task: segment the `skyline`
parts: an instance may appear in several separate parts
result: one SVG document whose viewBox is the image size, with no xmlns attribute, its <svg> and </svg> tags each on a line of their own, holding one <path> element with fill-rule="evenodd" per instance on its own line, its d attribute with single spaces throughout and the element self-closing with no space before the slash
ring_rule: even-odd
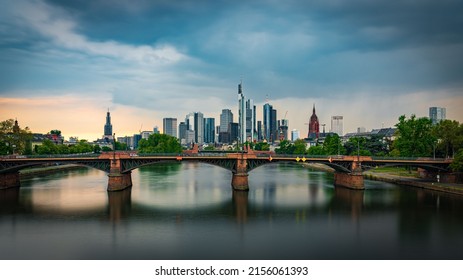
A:
<svg viewBox="0 0 463 280">
<path fill-rule="evenodd" d="M 376 128 L 395 126 L 400 115 L 428 116 L 428 107 L 446 107 L 447 118 L 463 122 L 463 35 L 461 30 L 463 5 L 457 1 L 430 1 L 391 3 L 384 1 L 369 2 L 361 1 L 314 1 L 310 3 L 266 1 L 241 2 L 211 1 L 176 1 L 172 3 L 161 1 L 76 1 L 6 0 L 0 15 L 0 114 L 1 120 L 17 118 L 22 128 L 28 126 L 34 132 L 43 133 L 59 128 L 66 137 L 77 136 L 81 139 L 93 140 L 102 136 L 106 111 L 110 108 L 114 132 L 119 136 L 137 134 L 140 126 L 150 130 L 155 126 L 162 128 L 162 118 L 173 117 L 181 120 L 190 112 L 199 111 L 218 120 L 222 109 L 231 109 L 236 118 L 238 114 L 237 86 L 242 78 L 245 98 L 253 99 L 257 110 L 257 119 L 262 121 L 262 107 L 269 95 L 269 102 L 277 111 L 280 120 L 288 110 L 289 130 L 296 129 L 304 136 L 314 103 L 321 124 L 330 124 L 331 116 L 340 115 L 344 117 L 344 133 L 355 131 L 357 127 Z"/>
</svg>

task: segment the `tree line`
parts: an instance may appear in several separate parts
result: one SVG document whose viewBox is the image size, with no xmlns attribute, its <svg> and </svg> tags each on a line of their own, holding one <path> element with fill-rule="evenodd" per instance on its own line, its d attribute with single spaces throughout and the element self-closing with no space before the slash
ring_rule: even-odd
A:
<svg viewBox="0 0 463 280">
<path fill-rule="evenodd" d="M 395 127 L 397 128 L 393 140 L 379 135 L 372 135 L 368 137 L 351 137 L 343 144 L 340 137 L 336 134 L 327 136 L 324 141 L 308 148 L 304 140 L 298 140 L 293 143 L 287 140 L 281 141 L 279 147 L 275 149 L 275 153 L 286 154 L 325 155 L 350 155 L 396 157 L 421 157 L 444 158 L 453 158 L 452 169 L 456 171 L 463 171 L 463 125 L 454 120 L 442 120 L 434 126 L 430 119 L 425 117 L 421 118 L 411 115 L 409 119 L 405 115 L 401 115 Z"/>
<path fill-rule="evenodd" d="M 322 155 L 349 155 L 376 156 L 455 158 L 451 168 L 455 170 L 463 171 L 463 125 L 454 120 L 443 120 L 434 126 L 429 118 L 418 118 L 414 115 L 408 117 L 401 115 L 395 127 L 397 128 L 393 140 L 382 136 L 374 135 L 367 137 L 352 137 L 345 142 L 336 134 L 327 135 L 323 142 L 318 143 L 308 148 L 304 140 L 297 140 L 293 143 L 287 140 L 282 140 L 274 151 L 279 154 Z M 33 135 L 27 127 L 23 129 L 15 127 L 13 119 L 0 122 L 0 154 L 4 155 L 11 154 L 66 154 L 109 151 L 113 149 L 106 147 L 101 148 L 97 145 L 93 145 L 84 140 L 72 145 L 56 144 L 47 139 L 33 151 L 30 144 Z M 151 134 L 149 138 L 140 140 L 138 149 L 139 153 L 182 153 L 182 147 L 177 138 L 163 134 Z M 263 142 L 257 143 L 248 143 L 252 149 L 266 151 L 270 150 L 270 144 Z M 124 143 L 115 142 L 116 150 L 126 150 L 128 146 Z M 61 133 L 57 129 L 53 133 Z"/>
</svg>

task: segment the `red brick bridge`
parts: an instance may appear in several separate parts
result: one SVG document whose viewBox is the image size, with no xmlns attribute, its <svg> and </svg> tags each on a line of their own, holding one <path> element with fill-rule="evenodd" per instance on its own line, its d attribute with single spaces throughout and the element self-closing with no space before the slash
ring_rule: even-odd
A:
<svg viewBox="0 0 463 280">
<path fill-rule="evenodd" d="M 453 160 L 420 158 L 409 159 L 376 158 L 360 156 L 334 156 L 312 157 L 300 155 L 281 155 L 270 153 L 257 153 L 257 151 L 248 150 L 236 153 L 225 153 L 199 152 L 195 150 L 180 155 L 164 154 L 142 155 L 124 152 L 105 153 L 100 155 L 74 156 L 27 157 L 23 156 L 0 158 L 0 189 L 18 187 L 20 183 L 19 170 L 29 167 L 51 164 L 73 164 L 89 166 L 104 171 L 108 173 L 108 191 L 116 191 L 125 189 L 132 186 L 131 171 L 142 166 L 165 162 L 181 162 L 188 161 L 201 162 L 222 167 L 233 172 L 231 186 L 236 190 L 249 190 L 248 177 L 249 172 L 262 165 L 282 162 L 305 163 L 317 163 L 324 164 L 334 169 L 334 185 L 355 189 L 364 189 L 364 185 L 362 171 L 379 166 L 412 166 L 421 168 L 434 175 L 440 174 L 441 181 L 453 182 L 456 177 L 450 172 L 449 165 Z"/>
</svg>

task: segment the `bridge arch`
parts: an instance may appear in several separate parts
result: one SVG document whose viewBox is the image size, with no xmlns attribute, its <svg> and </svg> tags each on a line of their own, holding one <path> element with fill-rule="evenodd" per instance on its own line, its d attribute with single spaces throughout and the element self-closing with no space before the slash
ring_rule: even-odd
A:
<svg viewBox="0 0 463 280">
<path fill-rule="evenodd" d="M 66 164 L 71 164 L 88 167 L 100 170 L 105 172 L 109 172 L 110 168 L 109 162 L 101 161 L 83 161 L 79 160 L 73 161 L 64 161 L 59 160 L 53 161 L 48 160 L 44 161 L 36 160 L 38 161 L 31 161 L 23 162 L 25 161 L 15 162 L 11 162 L 6 165 L 2 163 L 1 169 L 0 173 L 5 174 L 12 173 L 16 173 L 23 169 L 31 167 L 40 166 L 44 166 L 52 164 L 58 165 L 59 164 L 68 165 Z"/>
</svg>

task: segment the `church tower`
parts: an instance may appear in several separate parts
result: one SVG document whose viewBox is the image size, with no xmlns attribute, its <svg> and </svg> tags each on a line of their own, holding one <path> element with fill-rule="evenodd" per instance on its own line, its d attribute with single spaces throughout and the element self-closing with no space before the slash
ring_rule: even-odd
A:
<svg viewBox="0 0 463 280">
<path fill-rule="evenodd" d="M 311 139 L 315 139 L 319 138 L 319 121 L 315 111 L 315 103 L 313 106 L 313 113 L 311 117 L 310 118 L 309 127 L 308 138 Z"/>
<path fill-rule="evenodd" d="M 111 117 L 110 115 L 109 108 L 106 117 L 106 124 L 104 126 L 104 138 L 111 139 L 113 138 L 112 126 L 111 121 Z"/>
</svg>

